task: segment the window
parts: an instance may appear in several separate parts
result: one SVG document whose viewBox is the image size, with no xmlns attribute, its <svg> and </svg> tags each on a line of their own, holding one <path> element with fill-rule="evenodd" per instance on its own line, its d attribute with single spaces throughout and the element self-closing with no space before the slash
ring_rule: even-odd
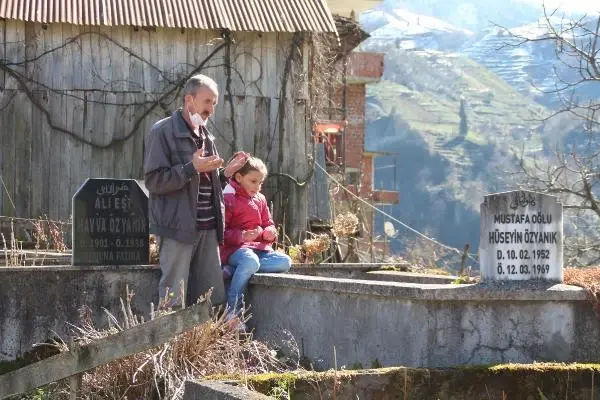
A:
<svg viewBox="0 0 600 400">
<path fill-rule="evenodd" d="M 360 182 L 360 172 L 358 171 L 347 171 L 346 176 L 348 186 L 349 185 L 353 185 L 358 187 Z"/>
</svg>

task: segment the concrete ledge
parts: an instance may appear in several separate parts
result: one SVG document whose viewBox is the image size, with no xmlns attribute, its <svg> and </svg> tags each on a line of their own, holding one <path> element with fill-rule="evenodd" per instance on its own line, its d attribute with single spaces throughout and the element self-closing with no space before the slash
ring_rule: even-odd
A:
<svg viewBox="0 0 600 400">
<path fill-rule="evenodd" d="M 157 266 L 137 266 L 91 266 L 87 267 L 59 266 L 25 267 L 0 267 L 0 347 L 0 361 L 12 361 L 31 350 L 34 344 L 43 342 L 57 335 L 65 338 L 70 331 L 69 323 L 78 324 L 80 320 L 80 311 L 82 307 L 88 307 L 97 326 L 104 327 L 106 323 L 102 308 L 112 311 L 120 320 L 120 298 L 126 296 L 126 287 L 135 292 L 132 302 L 133 313 L 148 317 L 151 302 L 157 304 L 158 292 L 158 283 L 161 273 Z"/>
<path fill-rule="evenodd" d="M 310 264 L 303 263 L 299 264 L 293 264 L 291 270 L 301 269 L 304 270 L 304 269 L 317 271 L 324 270 L 348 270 L 365 271 L 378 270 L 384 267 L 394 266 L 397 267 L 409 267 L 410 263 L 404 262 L 402 263 L 332 263 Z"/>
<path fill-rule="evenodd" d="M 392 266 L 409 268 L 409 263 L 383 264 L 379 263 L 365 264 L 357 264 L 348 263 L 344 264 L 294 264 L 290 270 L 291 274 L 337 278 L 384 281 L 391 281 L 430 284 L 443 283 L 451 283 L 459 277 L 447 275 L 447 276 L 442 275 L 424 274 L 407 272 L 390 270 L 383 270 L 380 268 Z"/>
<path fill-rule="evenodd" d="M 280 287 L 329 292 L 344 294 L 353 294 L 416 300 L 461 301 L 492 301 L 499 300 L 526 301 L 588 301 L 588 291 L 580 287 L 562 284 L 533 283 L 529 282 L 524 284 L 509 282 L 493 286 L 480 284 L 424 284 L 397 282 L 388 282 L 321 277 L 289 274 L 256 274 L 251 280 L 252 286 L 259 286 Z"/>
<path fill-rule="evenodd" d="M 218 381 L 186 381 L 184 391 L 183 400 L 268 400 L 274 398 L 252 391 L 240 386 L 236 386 Z"/>
<path fill-rule="evenodd" d="M 392 265 L 398 267 L 404 267 L 408 268 L 409 264 L 408 263 L 396 264 L 391 264 L 371 263 L 367 264 L 349 263 L 326 263 L 322 264 L 293 264 L 289 273 L 313 276 L 319 276 L 343 278 L 359 278 L 369 271 L 375 271 L 379 270 L 383 267 Z"/>
<path fill-rule="evenodd" d="M 540 363 L 527 365 L 516 364 L 496 366 L 491 368 L 480 366 L 471 368 L 439 369 L 386 368 L 354 371 L 344 370 L 336 372 L 271 374 L 248 376 L 248 383 L 265 394 L 280 385 L 283 378 L 294 383 L 289 385 L 290 398 L 295 399 L 403 399 L 425 400 L 436 399 L 452 400 L 509 399 L 550 399 L 587 400 L 600 398 L 600 389 L 592 376 L 600 372 L 599 366 L 594 364 L 553 364 Z"/>
<path fill-rule="evenodd" d="M 391 271 L 382 270 L 380 271 L 369 271 L 363 274 L 361 279 L 385 281 L 413 283 L 428 284 L 449 284 L 457 280 L 458 276 L 446 275 L 442 275 L 424 274 L 407 272 Z"/>
<path fill-rule="evenodd" d="M 0 266 L 0 273 L 5 272 L 37 272 L 41 273 L 46 272 L 71 272 L 94 271 L 112 272 L 117 271 L 123 272 L 130 271 L 154 271 L 152 270 L 160 271 L 160 265 L 117 265 L 95 266 L 83 266 L 61 265 L 51 265 L 47 266 L 44 266 L 30 266 L 8 267 L 4 267 Z"/>
</svg>

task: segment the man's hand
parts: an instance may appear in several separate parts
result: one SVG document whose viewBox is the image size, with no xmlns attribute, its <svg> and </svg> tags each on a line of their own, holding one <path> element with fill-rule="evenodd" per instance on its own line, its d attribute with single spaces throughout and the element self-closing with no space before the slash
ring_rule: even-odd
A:
<svg viewBox="0 0 600 400">
<path fill-rule="evenodd" d="M 232 177 L 247 161 L 250 156 L 249 153 L 244 152 L 240 151 L 235 153 L 231 160 L 225 168 L 224 173 L 225 177 L 228 178 Z"/>
<path fill-rule="evenodd" d="M 273 226 L 269 226 L 264 230 L 263 235 L 263 239 L 266 241 L 270 242 L 274 242 L 277 238 L 278 234 L 277 229 Z"/>
<path fill-rule="evenodd" d="M 201 173 L 206 172 L 210 172 L 222 166 L 224 160 L 215 155 L 213 156 L 204 157 L 204 153 L 203 149 L 199 149 L 194 153 L 192 161 L 195 168 L 197 172 Z"/>
<path fill-rule="evenodd" d="M 256 241 L 260 236 L 263 232 L 262 228 L 259 225 L 256 229 L 243 231 L 242 234 L 243 241 L 246 242 Z"/>
</svg>

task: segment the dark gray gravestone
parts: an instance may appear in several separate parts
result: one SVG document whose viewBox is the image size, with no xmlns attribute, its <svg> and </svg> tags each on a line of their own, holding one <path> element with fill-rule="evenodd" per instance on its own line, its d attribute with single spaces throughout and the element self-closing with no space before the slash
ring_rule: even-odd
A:
<svg viewBox="0 0 600 400">
<path fill-rule="evenodd" d="M 132 179 L 101 179 L 91 178 L 86 180 L 73 197 L 72 202 L 73 221 L 72 226 L 72 265 L 132 265 L 149 263 L 148 197 L 137 182 Z"/>
<path fill-rule="evenodd" d="M 563 208 L 557 197 L 529 191 L 513 191 L 509 192 L 486 195 L 481 206 L 480 241 L 479 251 L 481 276 L 482 281 L 530 280 L 563 281 Z"/>
</svg>

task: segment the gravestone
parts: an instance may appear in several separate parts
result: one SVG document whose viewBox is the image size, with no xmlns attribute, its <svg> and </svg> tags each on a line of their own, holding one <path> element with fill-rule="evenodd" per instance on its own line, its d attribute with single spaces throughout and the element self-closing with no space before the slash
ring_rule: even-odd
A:
<svg viewBox="0 0 600 400">
<path fill-rule="evenodd" d="M 562 205 L 556 197 L 529 191 L 512 191 L 508 192 L 486 195 L 481 206 L 480 239 L 479 252 L 481 277 L 482 281 L 530 280 L 563 281 L 563 212 Z"/>
<path fill-rule="evenodd" d="M 72 202 L 73 221 L 72 226 L 72 265 L 136 265 L 149 263 L 148 197 L 137 182 L 132 179 L 101 179 L 91 178 L 86 180 L 73 197 Z"/>
</svg>

